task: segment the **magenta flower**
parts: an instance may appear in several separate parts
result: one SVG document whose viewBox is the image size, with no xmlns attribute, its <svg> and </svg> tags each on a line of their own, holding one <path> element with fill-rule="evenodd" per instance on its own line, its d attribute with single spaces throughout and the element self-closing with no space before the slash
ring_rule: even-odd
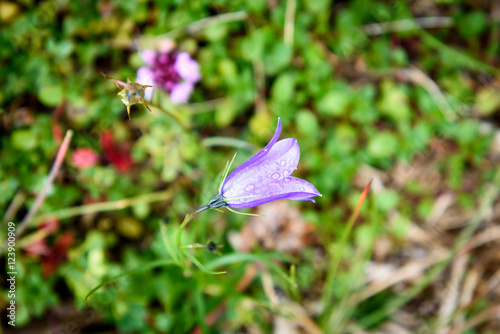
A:
<svg viewBox="0 0 500 334">
<path fill-rule="evenodd" d="M 198 63 L 190 57 L 189 53 L 183 52 L 177 52 L 167 49 L 162 51 L 145 50 L 140 54 L 147 65 L 138 69 L 136 81 L 144 85 L 151 85 L 162 89 L 169 93 L 171 101 L 176 104 L 187 102 L 194 88 L 194 84 L 202 79 Z M 150 101 L 153 93 L 153 88 L 147 88 L 145 91 L 145 99 Z"/>
<path fill-rule="evenodd" d="M 290 176 L 296 168 L 300 158 L 300 150 L 296 138 L 288 138 L 278 141 L 282 126 L 279 118 L 276 132 L 267 146 L 231 173 L 221 184 L 218 194 L 206 205 L 197 211 L 198 212 L 211 208 L 228 207 L 238 209 L 255 207 L 279 199 L 284 199 L 314 202 L 313 196 L 322 196 L 312 184 L 304 180 Z"/>
</svg>

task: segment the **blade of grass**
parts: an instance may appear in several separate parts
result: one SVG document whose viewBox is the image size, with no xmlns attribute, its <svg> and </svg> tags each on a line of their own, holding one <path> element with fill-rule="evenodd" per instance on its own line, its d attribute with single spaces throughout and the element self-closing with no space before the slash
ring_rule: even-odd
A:
<svg viewBox="0 0 500 334">
<path fill-rule="evenodd" d="M 195 304 L 197 312 L 198 323 L 201 328 L 203 333 L 209 333 L 208 327 L 206 322 L 205 320 L 206 314 L 206 310 L 205 303 L 203 297 L 203 293 L 202 288 L 199 283 L 195 291 Z"/>
<path fill-rule="evenodd" d="M 180 264 L 180 260 L 178 254 L 178 253 L 174 248 L 167 234 L 166 230 L 166 226 L 160 219 L 159 224 L 162 237 L 166 249 L 171 256 L 175 263 Z"/>
<path fill-rule="evenodd" d="M 285 256 L 282 254 L 276 257 L 275 258 L 275 253 L 269 254 L 262 254 L 240 253 L 233 253 L 226 255 L 222 256 L 212 261 L 207 264 L 207 268 L 214 269 L 226 265 L 233 264 L 241 262 L 260 262 L 266 264 L 270 269 L 274 271 L 280 276 L 292 287 L 294 287 L 296 283 L 287 275 L 287 273 L 274 263 L 271 261 L 272 259 L 289 262 L 294 262 L 295 259 Z"/>
<path fill-rule="evenodd" d="M 222 24 L 244 20 L 248 17 L 247 13 L 243 11 L 238 12 L 226 13 L 205 18 L 194 22 L 190 24 L 183 27 L 178 28 L 166 33 L 161 35 L 155 36 L 155 40 L 161 40 L 167 38 L 173 39 L 178 38 L 184 34 L 193 34 L 201 30 L 214 25 Z"/>
<path fill-rule="evenodd" d="M 227 273 L 226 271 L 213 271 L 208 269 L 192 255 L 183 249 L 181 249 L 183 255 L 190 259 L 192 263 L 198 267 L 199 269 L 208 274 L 213 275 L 219 275 Z"/>
<path fill-rule="evenodd" d="M 427 32 L 423 30 L 419 30 L 418 33 L 422 38 L 423 42 L 428 46 L 436 49 L 440 51 L 444 58 L 454 59 L 452 60 L 461 64 L 465 67 L 473 70 L 481 72 L 485 72 L 498 75 L 500 71 L 499 69 L 492 66 L 484 63 L 468 55 L 463 51 L 455 50 Z"/>
<path fill-rule="evenodd" d="M 325 291 L 323 295 L 321 301 L 323 314 L 327 309 L 326 305 L 330 303 L 333 293 L 333 285 L 339 265 L 346 247 L 347 241 L 353 226 L 358 216 L 361 209 L 362 205 L 366 198 L 370 188 L 372 181 L 371 179 L 370 181 L 361 194 L 358 200 L 358 202 L 353 213 L 352 214 L 341 238 L 340 244 L 338 252 L 334 253 L 332 257 L 332 264 L 326 278 L 325 287 Z"/>
<path fill-rule="evenodd" d="M 165 266 L 176 265 L 175 261 L 169 260 L 158 260 L 144 265 L 139 268 L 134 269 L 123 273 L 112 278 L 104 281 L 99 284 L 95 287 L 89 291 L 85 297 L 85 302 L 91 296 L 98 290 L 102 287 L 111 283 L 119 279 L 129 275 L 133 275 L 139 273 L 154 269 L 155 268 Z"/>
</svg>

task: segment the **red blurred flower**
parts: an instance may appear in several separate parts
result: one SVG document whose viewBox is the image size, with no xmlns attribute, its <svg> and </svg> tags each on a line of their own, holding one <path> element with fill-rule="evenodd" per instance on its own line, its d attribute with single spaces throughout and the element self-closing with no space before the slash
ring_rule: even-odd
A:
<svg viewBox="0 0 500 334">
<path fill-rule="evenodd" d="M 99 157 L 98 153 L 93 150 L 89 148 L 80 148 L 75 150 L 72 154 L 70 159 L 72 165 L 79 169 L 86 169 L 91 167 L 95 165 L 99 161 Z"/>
<path fill-rule="evenodd" d="M 57 238 L 53 246 L 47 255 L 43 256 L 41 264 L 44 277 L 50 277 L 54 272 L 57 268 L 60 263 L 67 258 L 67 253 L 69 249 L 74 242 L 74 238 L 70 231 L 66 231 Z"/>
<path fill-rule="evenodd" d="M 47 235 L 53 234 L 55 232 L 59 229 L 59 221 L 56 219 L 51 219 L 44 221 L 38 225 L 40 229 L 45 231 Z"/>
<path fill-rule="evenodd" d="M 50 252 L 50 248 L 48 244 L 47 243 L 46 239 L 38 239 L 27 245 L 27 246 L 23 247 L 23 249 L 27 254 L 36 258 L 40 258 L 41 256 L 48 255 Z"/>
<path fill-rule="evenodd" d="M 111 131 L 104 131 L 101 136 L 100 140 L 100 144 L 106 158 L 119 172 L 124 173 L 128 172 L 132 166 L 133 162 L 131 158 L 130 149 L 130 143 L 123 143 L 119 144 L 115 143 L 113 135 Z"/>
<path fill-rule="evenodd" d="M 62 142 L 63 136 L 63 131 L 61 127 L 58 123 L 54 123 L 53 125 L 52 123 L 52 130 L 54 138 L 55 143 L 58 145 Z"/>
</svg>

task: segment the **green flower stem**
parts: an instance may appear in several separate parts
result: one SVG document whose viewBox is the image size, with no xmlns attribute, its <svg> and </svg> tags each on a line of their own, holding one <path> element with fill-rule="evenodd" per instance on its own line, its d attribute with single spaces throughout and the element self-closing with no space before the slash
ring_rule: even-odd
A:
<svg viewBox="0 0 500 334">
<path fill-rule="evenodd" d="M 217 275 L 226 273 L 225 271 L 219 272 L 212 271 L 208 269 L 195 258 L 194 256 L 187 252 L 186 248 L 190 248 L 189 245 L 181 245 L 181 236 L 182 232 L 185 227 L 194 216 L 199 213 L 208 209 L 209 207 L 205 206 L 192 213 L 187 214 L 184 219 L 177 231 L 176 236 L 176 244 L 180 251 L 183 256 L 189 258 L 194 265 L 195 265 L 201 270 L 208 274 Z"/>
<path fill-rule="evenodd" d="M 174 120 L 182 129 L 186 131 L 189 130 L 189 124 L 186 124 L 187 122 L 183 120 L 175 113 L 165 109 L 153 104 L 149 103 L 149 107 L 152 109 L 159 111 L 165 114 Z"/>
</svg>

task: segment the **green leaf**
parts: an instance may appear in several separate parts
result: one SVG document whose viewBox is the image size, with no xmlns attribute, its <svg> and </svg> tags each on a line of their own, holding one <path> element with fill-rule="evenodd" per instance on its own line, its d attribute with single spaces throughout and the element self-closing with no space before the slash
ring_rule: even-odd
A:
<svg viewBox="0 0 500 334">
<path fill-rule="evenodd" d="M 477 108 L 479 113 L 484 116 L 488 116 L 492 114 L 496 111 L 500 109 L 500 91 L 490 86 L 485 86 L 478 91 L 476 97 L 476 102 Z"/>
<path fill-rule="evenodd" d="M 245 37 L 241 43 L 241 50 L 243 58 L 250 61 L 257 61 L 261 59 L 264 52 L 265 42 L 265 31 L 262 29 L 252 31 L 247 37 Z"/>
<path fill-rule="evenodd" d="M 457 20 L 460 24 L 457 25 L 458 30 L 462 36 L 468 39 L 474 39 L 478 38 L 480 34 L 484 32 L 487 26 L 488 22 L 488 17 L 484 12 L 476 10 L 466 13 L 462 16 L 460 16 Z"/>
<path fill-rule="evenodd" d="M 37 137 L 33 131 L 29 130 L 16 130 L 12 135 L 12 144 L 15 148 L 26 151 L 34 149 L 37 145 L 38 141 Z"/>
<path fill-rule="evenodd" d="M 318 111 L 325 115 L 335 116 L 339 116 L 345 113 L 351 101 L 351 95 L 347 89 L 336 89 L 328 92 L 321 98 L 317 104 Z"/>
<path fill-rule="evenodd" d="M 390 133 L 385 132 L 383 133 L 377 133 L 370 141 L 368 147 L 368 151 L 373 157 L 380 158 L 384 158 L 392 156 L 395 154 L 398 146 L 398 140 L 394 135 Z"/>
<path fill-rule="evenodd" d="M 305 109 L 298 112 L 296 118 L 296 123 L 299 131 L 306 136 L 310 138 L 317 138 L 319 131 L 320 126 L 316 117 L 311 111 Z"/>
<path fill-rule="evenodd" d="M 50 85 L 46 85 L 42 86 L 38 92 L 38 97 L 40 101 L 44 104 L 49 107 L 56 107 L 62 101 L 63 95 L 63 89 L 61 85 L 56 84 L 52 84 Z"/>
<path fill-rule="evenodd" d="M 377 106 L 382 114 L 386 115 L 390 118 L 397 123 L 405 122 L 409 120 L 411 116 L 411 110 L 409 104 L 409 100 L 406 92 L 392 81 L 387 80 L 382 83 L 381 88 L 381 97 L 377 104 Z"/>
<path fill-rule="evenodd" d="M 273 84 L 271 90 L 271 97 L 274 102 L 283 103 L 285 104 L 290 102 L 294 94 L 295 84 L 296 78 L 293 73 L 284 73 L 277 78 Z"/>
<path fill-rule="evenodd" d="M 213 271 L 208 269 L 192 255 L 188 252 L 181 248 L 182 253 L 188 258 L 192 261 L 192 263 L 196 265 L 199 269 L 208 274 L 213 275 L 218 275 L 228 273 L 225 271 L 217 271 L 219 272 Z"/>
</svg>

